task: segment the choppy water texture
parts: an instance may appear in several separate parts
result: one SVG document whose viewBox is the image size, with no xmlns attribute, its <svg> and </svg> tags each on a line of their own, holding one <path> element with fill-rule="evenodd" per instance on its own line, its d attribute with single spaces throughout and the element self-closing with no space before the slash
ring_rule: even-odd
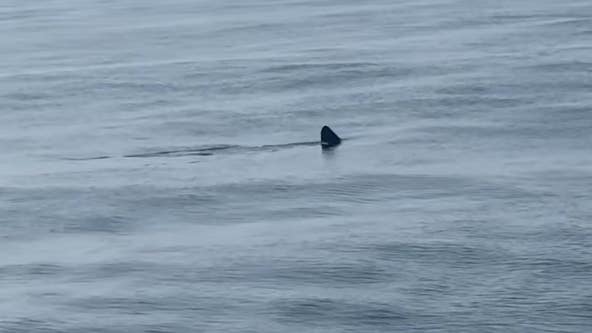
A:
<svg viewBox="0 0 592 333">
<path fill-rule="evenodd" d="M 0 12 L 0 332 L 588 332 L 592 326 L 592 107 L 592 3 L 588 0 L 471 1 L 467 0 L 377 1 L 248 0 L 216 1 L 173 0 L 69 1 L 2 0 Z M 317 143 L 321 125 L 330 124 L 346 141 L 338 149 L 322 152 Z"/>
</svg>

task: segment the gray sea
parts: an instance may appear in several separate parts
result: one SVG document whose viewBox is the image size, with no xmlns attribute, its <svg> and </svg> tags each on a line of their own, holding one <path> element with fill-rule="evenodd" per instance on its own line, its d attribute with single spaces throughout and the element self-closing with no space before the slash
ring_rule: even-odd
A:
<svg viewBox="0 0 592 333">
<path fill-rule="evenodd" d="M 0 332 L 591 332 L 592 328 L 592 4 L 591 0 L 373 0 L 208 0 L 1 0 L 0 13 Z M 324 152 L 318 145 L 320 128 L 326 123 L 345 139 L 341 146 Z"/>
</svg>

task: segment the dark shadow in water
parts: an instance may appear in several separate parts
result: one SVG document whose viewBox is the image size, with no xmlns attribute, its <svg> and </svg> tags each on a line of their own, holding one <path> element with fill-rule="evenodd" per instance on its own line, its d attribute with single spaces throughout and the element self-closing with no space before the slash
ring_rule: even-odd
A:
<svg viewBox="0 0 592 333">
<path fill-rule="evenodd" d="M 336 157 L 336 150 L 340 149 L 339 148 L 338 146 L 334 147 L 324 148 L 321 149 L 323 158 L 329 161 L 331 161 L 335 159 Z"/>
</svg>

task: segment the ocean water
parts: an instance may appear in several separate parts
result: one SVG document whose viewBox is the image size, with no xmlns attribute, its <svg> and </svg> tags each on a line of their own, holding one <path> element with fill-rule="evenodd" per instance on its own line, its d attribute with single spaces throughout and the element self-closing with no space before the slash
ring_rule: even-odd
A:
<svg viewBox="0 0 592 333">
<path fill-rule="evenodd" d="M 589 0 L 548 1 L 390 0 L 363 1 L 311 0 L 121 0 L 2 0 L 0 12 L 0 332 L 590 332 L 592 325 L 592 5 Z M 320 127 L 327 123 L 346 140 L 338 148 L 323 152 L 318 145 Z"/>
</svg>

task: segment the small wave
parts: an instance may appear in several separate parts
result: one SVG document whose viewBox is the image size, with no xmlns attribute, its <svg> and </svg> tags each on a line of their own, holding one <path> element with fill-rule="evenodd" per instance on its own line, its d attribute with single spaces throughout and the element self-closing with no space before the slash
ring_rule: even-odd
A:
<svg viewBox="0 0 592 333">
<path fill-rule="evenodd" d="M 62 158 L 63 160 L 72 161 L 83 161 L 100 160 L 107 159 L 111 158 L 111 156 L 104 155 L 102 156 L 81 157 L 68 157 Z"/>
<path fill-rule="evenodd" d="M 180 148 L 178 149 L 164 150 L 141 153 L 132 154 L 124 155 L 124 157 L 129 158 L 147 158 L 152 157 L 171 156 L 190 156 L 194 155 L 203 156 L 208 156 L 213 155 L 213 152 L 227 150 L 239 147 L 238 146 L 230 145 L 216 145 L 218 146 L 198 147 Z"/>
<path fill-rule="evenodd" d="M 124 155 L 122 156 L 125 158 L 146 158 L 169 157 L 200 156 L 211 156 L 219 152 L 237 152 L 276 151 L 280 149 L 287 149 L 302 146 L 314 146 L 319 145 L 319 141 L 308 141 L 306 142 L 298 142 L 281 144 L 253 146 L 227 145 L 224 144 L 220 145 L 193 147 L 187 147 L 163 150 L 155 150 Z M 63 157 L 60 159 L 67 161 L 88 161 L 101 160 L 113 158 L 113 156 L 105 155 L 99 156 L 77 157 Z"/>
<path fill-rule="evenodd" d="M 127 158 L 140 158 L 163 157 L 201 156 L 210 156 L 217 152 L 256 151 L 274 151 L 280 149 L 285 149 L 293 147 L 318 145 L 319 141 L 313 141 L 309 142 L 301 142 L 281 144 L 271 145 L 251 146 L 229 145 L 220 145 L 204 147 L 183 148 L 148 152 L 124 155 Z"/>
<path fill-rule="evenodd" d="M 376 67 L 379 65 L 375 63 L 363 62 L 344 62 L 342 63 L 302 63 L 273 66 L 267 68 L 263 70 L 263 72 L 280 73 L 286 72 L 301 71 L 308 71 L 329 70 L 336 71 L 334 70 L 355 69 L 372 67 Z"/>
</svg>

